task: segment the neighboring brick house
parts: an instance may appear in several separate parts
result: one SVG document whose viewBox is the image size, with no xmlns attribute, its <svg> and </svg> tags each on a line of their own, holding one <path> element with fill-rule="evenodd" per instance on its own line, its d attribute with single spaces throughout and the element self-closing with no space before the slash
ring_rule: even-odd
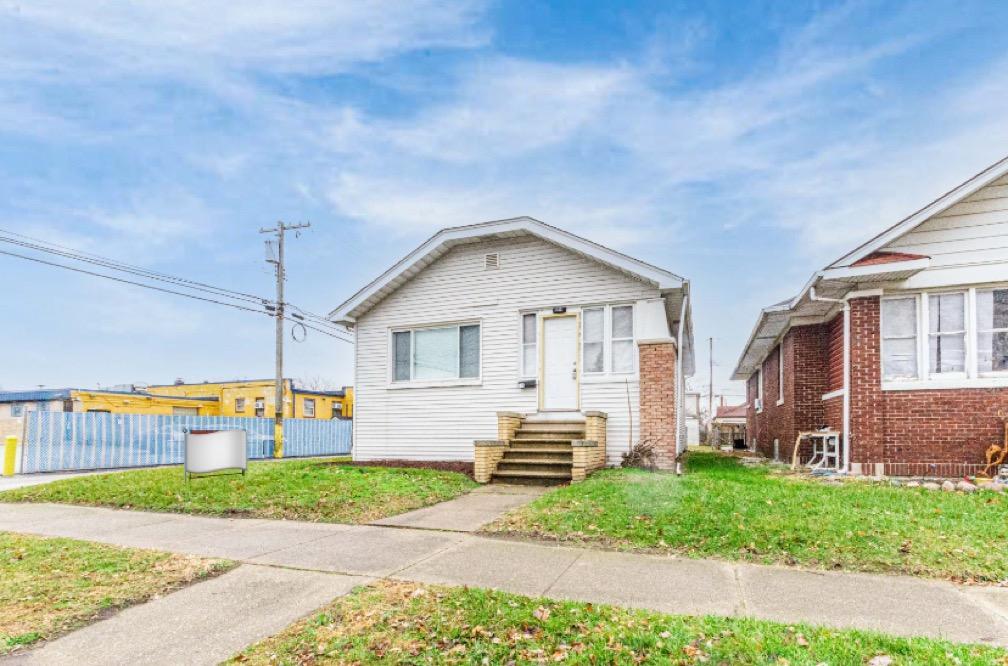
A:
<svg viewBox="0 0 1008 666">
<path fill-rule="evenodd" d="M 443 229 L 332 312 L 330 318 L 354 330 L 356 399 L 353 453 L 355 460 L 394 458 L 437 460 L 475 460 L 477 478 L 522 476 L 576 480 L 582 454 L 591 466 L 616 463 L 634 442 L 653 441 L 662 467 L 674 467 L 685 444 L 682 414 L 683 380 L 694 372 L 689 282 L 679 276 L 528 217 Z"/>
<path fill-rule="evenodd" d="M 1003 441 L 1003 420 L 1008 417 L 1008 161 L 1007 157 L 813 275 L 798 297 L 763 309 L 735 370 L 734 378 L 747 382 L 747 436 L 750 445 L 765 455 L 790 460 L 797 433 L 826 427 L 842 433 L 845 443 L 842 464 L 852 474 L 950 476 L 974 473 L 984 465 L 987 446 Z"/>
</svg>

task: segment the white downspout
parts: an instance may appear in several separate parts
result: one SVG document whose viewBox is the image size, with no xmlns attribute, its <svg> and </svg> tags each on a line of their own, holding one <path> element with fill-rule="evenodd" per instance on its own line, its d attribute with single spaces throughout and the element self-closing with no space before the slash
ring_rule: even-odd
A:
<svg viewBox="0 0 1008 666">
<path fill-rule="evenodd" d="M 848 298 L 839 299 L 817 296 L 813 285 L 809 290 L 810 300 L 815 301 L 838 303 L 843 304 L 843 392 L 842 415 L 843 453 L 843 471 L 849 474 L 850 466 L 850 344 L 850 307 Z"/>
<path fill-rule="evenodd" d="M 676 384 L 676 431 L 675 435 L 676 451 L 676 472 L 678 476 L 683 473 L 680 455 L 683 449 L 682 444 L 682 430 L 684 403 L 684 393 L 685 384 L 683 376 L 683 341 L 686 322 L 685 318 L 689 299 L 688 292 L 684 296 L 679 319 L 679 328 L 677 336 Z"/>
</svg>

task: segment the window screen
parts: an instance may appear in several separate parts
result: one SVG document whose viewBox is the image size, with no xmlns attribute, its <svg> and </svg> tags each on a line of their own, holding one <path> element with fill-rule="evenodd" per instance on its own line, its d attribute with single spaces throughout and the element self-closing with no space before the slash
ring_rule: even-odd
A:
<svg viewBox="0 0 1008 666">
<path fill-rule="evenodd" d="M 977 291 L 976 298 L 977 322 L 977 359 L 979 372 L 984 373 L 1008 371 L 1008 289 L 989 290 Z"/>
<path fill-rule="evenodd" d="M 585 372 L 602 372 L 604 368 L 604 308 L 591 308 L 583 310 L 583 339 L 582 343 L 583 351 L 583 363 Z"/>
<path fill-rule="evenodd" d="M 883 374 L 885 379 L 914 378 L 918 377 L 917 360 L 917 328 L 916 297 L 888 299 L 882 300 L 882 353 Z"/>
<path fill-rule="evenodd" d="M 949 294 L 936 294 L 928 296 L 928 309 L 929 331 L 928 341 L 929 349 L 929 374 L 951 373 L 961 373 L 965 371 L 965 339 L 966 335 L 965 304 L 965 293 L 953 293 Z"/>
<path fill-rule="evenodd" d="M 611 335 L 612 372 L 632 372 L 634 367 L 633 322 L 633 306 L 614 306 L 611 310 L 612 318 Z"/>
</svg>

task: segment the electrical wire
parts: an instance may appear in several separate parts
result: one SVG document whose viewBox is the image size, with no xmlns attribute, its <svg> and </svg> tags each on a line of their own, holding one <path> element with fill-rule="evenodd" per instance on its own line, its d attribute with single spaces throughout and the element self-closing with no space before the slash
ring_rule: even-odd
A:
<svg viewBox="0 0 1008 666">
<path fill-rule="evenodd" d="M 175 295 L 245 311 L 271 316 L 276 316 L 263 309 L 257 309 L 234 303 L 230 303 L 206 297 L 139 282 L 67 265 L 39 258 L 12 252 L 0 250 L 0 254 L 70 271 L 107 279 L 117 282 Z M 339 335 L 340 331 L 327 331 L 312 325 L 305 324 L 285 315 L 282 319 L 302 325 L 306 328 L 346 342 L 352 342 L 352 340 Z"/>
<path fill-rule="evenodd" d="M 41 245 L 11 238 L 0 235 L 0 241 L 46 253 L 54 254 L 66 258 L 87 263 L 154 280 L 176 284 L 195 291 L 202 291 L 225 297 L 248 302 L 262 303 L 268 300 L 256 295 L 232 290 L 136 267 L 96 255 L 90 255 L 59 246 L 45 244 Z M 0 228 L 0 234 L 9 233 Z"/>
</svg>

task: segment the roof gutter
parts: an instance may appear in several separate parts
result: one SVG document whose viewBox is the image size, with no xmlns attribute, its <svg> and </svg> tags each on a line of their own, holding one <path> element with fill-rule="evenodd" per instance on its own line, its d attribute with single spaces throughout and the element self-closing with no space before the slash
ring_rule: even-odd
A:
<svg viewBox="0 0 1008 666">
<path fill-rule="evenodd" d="M 683 376 L 683 342 L 686 326 L 685 318 L 689 304 L 689 293 L 685 290 L 681 308 L 677 339 L 676 370 L 676 416 L 675 420 L 676 428 L 675 438 L 676 446 L 676 474 L 680 476 L 683 472 L 681 457 L 683 449 L 683 413 L 685 406 L 684 394 L 685 386 L 685 380 Z"/>
</svg>

